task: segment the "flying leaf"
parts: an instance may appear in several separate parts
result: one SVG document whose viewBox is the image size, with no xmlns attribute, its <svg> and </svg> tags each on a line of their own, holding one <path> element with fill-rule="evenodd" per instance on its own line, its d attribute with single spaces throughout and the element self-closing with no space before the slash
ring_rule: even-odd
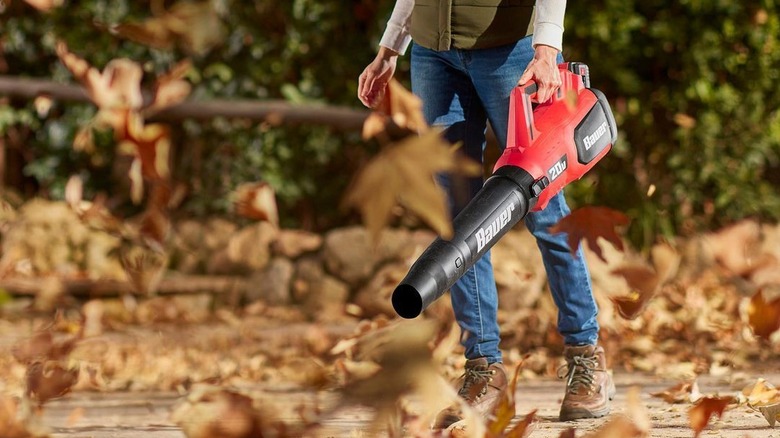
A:
<svg viewBox="0 0 780 438">
<path fill-rule="evenodd" d="M 53 9 L 61 6 L 64 2 L 64 0 L 23 0 L 28 4 L 42 12 L 47 12 Z"/>
<path fill-rule="evenodd" d="M 176 105 L 182 102 L 189 96 L 192 87 L 188 81 L 182 79 L 192 67 L 191 60 L 184 60 L 175 65 L 171 70 L 157 78 L 154 94 L 153 101 L 143 112 L 147 116 L 165 108 Z"/>
<path fill-rule="evenodd" d="M 755 335 L 756 335 L 768 341 L 773 333 L 780 329 L 780 297 L 768 302 L 764 298 L 762 290 L 759 290 L 750 300 L 747 311 L 749 324 Z"/>
<path fill-rule="evenodd" d="M 620 297 L 610 297 L 621 316 L 627 319 L 633 319 L 637 317 L 645 307 L 656 291 L 659 283 L 659 278 L 655 271 L 643 265 L 627 265 L 618 268 L 612 271 L 613 274 L 620 275 L 624 277 L 632 291 L 632 295 Z"/>
<path fill-rule="evenodd" d="M 722 419 L 723 414 L 728 405 L 734 401 L 734 397 L 725 397 L 707 396 L 699 400 L 693 407 L 689 409 L 689 417 L 690 425 L 694 432 L 697 438 L 709 422 L 712 416 L 716 414 Z"/>
<path fill-rule="evenodd" d="M 363 138 L 368 139 L 386 131 L 391 121 L 396 125 L 413 133 L 424 134 L 429 128 L 422 111 L 422 103 L 421 99 L 406 89 L 395 79 L 391 79 L 387 86 L 384 96 L 374 111 L 364 122 L 363 133 Z"/>
<path fill-rule="evenodd" d="M 446 238 L 452 235 L 452 229 L 445 194 L 435 183 L 435 175 L 441 172 L 472 170 L 458 165 L 455 156 L 448 143 L 437 130 L 431 130 L 424 135 L 410 137 L 385 149 L 377 156 L 361 171 L 353 182 L 343 202 L 344 207 L 355 207 L 362 213 L 364 223 L 376 242 L 382 228 L 388 223 L 393 207 L 398 203 L 404 206 L 428 223 L 436 232 Z"/>
<path fill-rule="evenodd" d="M 611 419 L 594 431 L 584 435 L 582 438 L 641 438 L 647 436 L 644 431 L 639 428 L 630 418 L 623 416 L 616 416 Z"/>
<path fill-rule="evenodd" d="M 514 396 L 516 390 L 519 374 L 522 367 L 522 362 L 516 369 L 507 391 L 503 395 L 503 396 L 492 412 L 493 419 L 488 423 L 488 431 L 492 434 L 497 435 L 503 433 L 508 426 L 515 415 L 516 409 L 515 397 Z M 536 413 L 532 412 L 531 416 Z"/>
<path fill-rule="evenodd" d="M 224 37 L 223 26 L 210 2 L 192 2 L 180 1 L 172 6 L 169 11 L 163 11 L 155 16 L 139 23 L 125 23 L 117 26 L 112 30 L 123 37 L 139 43 L 162 49 L 170 49 L 177 45 L 194 54 L 202 55 L 221 42 Z"/>
<path fill-rule="evenodd" d="M 621 239 L 615 230 L 616 227 L 627 225 L 629 221 L 628 217 L 621 212 L 603 207 L 586 206 L 578 209 L 560 220 L 557 224 L 550 227 L 549 231 L 554 234 L 559 233 L 566 233 L 570 251 L 574 256 L 579 248 L 580 240 L 584 238 L 592 251 L 600 258 L 606 262 L 598 243 L 598 237 L 603 238 L 614 245 L 618 249 L 622 251 L 624 247 Z"/>
<path fill-rule="evenodd" d="M 140 65 L 128 59 L 123 58 L 111 60 L 106 66 L 102 73 L 81 58 L 69 51 L 67 45 L 63 42 L 57 42 L 56 52 L 63 63 L 84 86 L 90 99 L 101 109 L 127 108 L 132 109 L 140 109 L 143 102 L 140 85 L 143 73 Z"/>
<path fill-rule="evenodd" d="M 666 243 L 661 243 L 653 246 L 651 250 L 651 259 L 657 275 L 659 286 L 664 283 L 670 280 L 676 275 L 680 265 L 681 257 L 679 253 L 670 245 Z"/>
<path fill-rule="evenodd" d="M 34 433 L 29 429 L 19 417 L 20 406 L 18 402 L 12 398 L 0 395 L 0 430 L 3 434 L 2 437 L 13 438 L 31 438 L 45 436 L 45 435 Z"/>
<path fill-rule="evenodd" d="M 133 247 L 123 250 L 120 254 L 120 260 L 128 279 L 133 287 L 139 294 L 150 295 L 156 291 L 167 267 L 168 259 L 166 254 L 156 251 L 143 248 Z"/>
<path fill-rule="evenodd" d="M 261 182 L 259 183 L 246 183 L 242 184 L 236 189 L 235 194 L 234 208 L 238 215 L 246 218 L 263 221 L 267 221 L 278 226 L 278 210 L 274 190 L 268 183 Z"/>
</svg>

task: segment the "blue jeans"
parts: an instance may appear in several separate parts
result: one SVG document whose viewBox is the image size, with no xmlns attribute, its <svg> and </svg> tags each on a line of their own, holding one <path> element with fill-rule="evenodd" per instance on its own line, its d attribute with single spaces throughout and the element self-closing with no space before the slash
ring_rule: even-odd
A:
<svg viewBox="0 0 780 438">
<path fill-rule="evenodd" d="M 445 135 L 451 142 L 463 142 L 462 149 L 467 156 L 481 163 L 485 145 L 486 121 L 490 122 L 502 150 L 506 144 L 510 92 L 534 55 L 530 35 L 514 44 L 487 49 L 469 50 L 453 49 L 439 52 L 416 45 L 412 48 L 411 69 L 412 91 L 422 99 L 425 117 L 431 125 L 446 127 Z M 544 210 L 527 214 L 526 225 L 535 238 L 540 249 L 553 298 L 559 310 L 558 329 L 567 345 L 595 344 L 598 339 L 597 307 L 592 294 L 590 277 L 580 248 L 575 257 L 570 254 L 565 234 L 551 235 L 547 229 L 571 212 L 562 193 L 558 193 Z M 501 361 L 499 329 L 497 318 L 498 298 L 489 251 L 451 287 L 451 298 L 456 318 L 464 334 L 465 355 L 469 359 L 485 356 L 490 363 Z M 483 185 L 482 178 L 458 179 L 444 174 L 439 181 L 449 193 L 454 215 L 461 210 Z"/>
</svg>

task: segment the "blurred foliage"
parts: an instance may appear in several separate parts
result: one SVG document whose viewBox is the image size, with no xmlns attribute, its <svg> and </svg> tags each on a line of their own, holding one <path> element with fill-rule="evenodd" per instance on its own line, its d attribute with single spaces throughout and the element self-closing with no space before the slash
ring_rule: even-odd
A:
<svg viewBox="0 0 780 438">
<path fill-rule="evenodd" d="M 568 190 L 572 204 L 595 203 L 623 210 L 632 218 L 631 240 L 646 245 L 660 234 L 685 234 L 750 216 L 776 220 L 780 215 L 780 92 L 776 84 L 780 70 L 778 5 L 773 1 L 702 0 L 668 1 L 598 0 L 568 3 L 565 57 L 590 64 L 593 85 L 608 94 L 622 132 L 615 152 L 591 175 Z M 3 31 L 0 40 L 0 74 L 30 76 L 72 82 L 72 77 L 54 55 L 55 40 L 62 39 L 77 53 L 99 68 L 115 57 L 127 57 L 141 63 L 150 78 L 164 71 L 184 57 L 193 57 L 193 98 L 285 99 L 292 102 L 360 106 L 355 97 L 358 74 L 371 59 L 393 0 L 306 0 L 241 2 L 234 0 L 209 1 L 227 31 L 219 46 L 194 55 L 182 47 L 155 49 L 119 37 L 114 30 L 120 24 L 148 19 L 161 2 L 169 10 L 175 2 L 89 0 L 69 3 L 43 14 L 20 2 L 13 2 L 2 11 Z M 228 193 L 243 182 L 263 179 L 277 190 L 282 224 L 318 229 L 332 225 L 340 217 L 336 207 L 353 172 L 376 147 L 362 143 L 357 133 L 339 133 L 325 127 L 288 127 L 218 119 L 208 123 L 185 121 L 175 127 L 174 175 L 192 189 L 184 207 L 191 214 L 223 212 L 229 208 Z M 69 175 L 79 171 L 86 184 L 86 195 L 118 183 L 122 177 L 108 136 L 96 138 L 99 154 L 89 157 L 69 147 L 78 127 L 95 114 L 88 104 L 57 103 L 45 117 L 37 114 L 32 103 L 15 101 L 0 107 L 0 132 L 23 157 L 24 172 L 36 192 L 60 198 Z M 408 80 L 408 56 L 400 64 L 398 78 Z"/>
<path fill-rule="evenodd" d="M 598 166 L 598 183 L 587 199 L 626 211 L 633 218 L 632 241 L 646 244 L 659 234 L 690 233 L 702 228 L 713 228 L 744 217 L 777 220 L 780 216 L 780 90 L 777 83 L 780 78 L 780 6 L 773 0 L 746 2 L 734 0 L 635 1 L 599 0 L 591 2 L 568 2 L 565 57 L 589 63 L 592 83 L 610 98 L 620 127 L 620 139 L 614 154 Z"/>
<path fill-rule="evenodd" d="M 359 106 L 356 96 L 357 77 L 372 55 L 393 2 L 376 0 L 326 1 L 309 0 L 248 2 L 233 0 L 212 0 L 210 4 L 227 31 L 221 44 L 207 52 L 194 54 L 179 46 L 168 50 L 154 49 L 118 36 L 116 25 L 147 20 L 161 1 L 93 0 L 69 3 L 42 14 L 22 2 L 13 2 L 2 11 L 3 31 L 0 40 L 0 74 L 46 78 L 73 83 L 73 78 L 53 52 L 56 40 L 63 39 L 72 51 L 100 69 L 112 58 L 126 57 L 142 64 L 149 80 L 185 57 L 192 57 L 194 68 L 188 78 L 194 85 L 192 99 L 285 99 L 291 102 Z M 283 224 L 322 228 L 339 215 L 336 207 L 348 181 L 369 152 L 357 133 L 342 133 L 326 127 L 276 126 L 232 120 L 217 119 L 212 122 L 185 121 L 175 127 L 174 176 L 192 189 L 184 207 L 192 214 L 225 213 L 231 204 L 227 194 L 244 181 L 266 180 L 277 191 Z M 26 195 L 40 194 L 61 198 L 69 175 L 82 169 L 87 198 L 98 189 L 112 187 L 121 181 L 124 171 L 117 171 L 108 135 L 95 158 L 73 151 L 70 146 L 78 128 L 95 114 L 92 105 L 58 101 L 46 117 L 37 116 L 32 102 L 13 101 L 11 106 L 0 106 L 0 134 L 7 137 L 10 126 L 25 126 L 23 132 L 17 129 L 15 142 L 7 142 L 8 148 L 24 149 L 24 174 L 32 178 L 33 189 L 27 188 Z M 177 3 L 166 1 L 163 6 L 169 10 Z"/>
</svg>

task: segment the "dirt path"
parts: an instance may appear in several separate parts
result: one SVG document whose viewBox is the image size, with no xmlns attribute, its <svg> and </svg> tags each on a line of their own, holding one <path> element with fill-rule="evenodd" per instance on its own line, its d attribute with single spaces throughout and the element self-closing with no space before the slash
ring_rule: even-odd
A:
<svg viewBox="0 0 780 438">
<path fill-rule="evenodd" d="M 100 438 L 123 438 L 138 437 L 161 438 L 181 438 L 186 435 L 169 419 L 170 410 L 179 398 L 175 393 L 134 394 L 122 393 L 97 394 L 91 393 L 79 393 L 48 404 L 44 414 L 44 423 L 52 429 L 54 437 L 69 438 L 83 437 Z M 666 438 L 694 436 L 688 425 L 687 405 L 672 405 L 660 399 L 651 397 L 650 393 L 662 390 L 676 383 L 645 375 L 618 373 L 614 375 L 619 390 L 613 406 L 614 414 L 627 410 L 627 389 L 636 386 L 640 388 L 643 403 L 647 406 L 653 425 L 652 436 Z M 549 379 L 521 382 L 518 386 L 518 418 L 536 408 L 539 420 L 531 438 L 557 438 L 563 430 L 576 426 L 578 436 L 603 424 L 607 419 L 590 420 L 566 423 L 557 421 L 558 411 L 562 389 L 561 382 Z M 780 438 L 780 425 L 772 429 L 764 418 L 745 407 L 726 412 L 723 420 L 713 420 L 701 436 L 709 437 L 742 438 L 746 436 L 756 438 Z M 318 432 L 318 436 L 346 437 L 365 436 L 364 432 L 371 417 L 370 408 L 359 408 L 343 412 L 325 423 L 324 428 Z M 291 404 L 319 401 L 326 404 L 334 397 L 327 393 L 315 393 L 296 390 L 272 390 L 261 388 L 251 388 L 267 395 L 270 391 L 274 397 L 283 397 Z M 716 378 L 700 378 L 699 385 L 702 394 L 732 393 L 737 390 L 724 381 Z M 780 381 L 780 374 L 760 375 L 770 381 Z M 753 379 L 760 376 L 749 376 Z"/>
</svg>

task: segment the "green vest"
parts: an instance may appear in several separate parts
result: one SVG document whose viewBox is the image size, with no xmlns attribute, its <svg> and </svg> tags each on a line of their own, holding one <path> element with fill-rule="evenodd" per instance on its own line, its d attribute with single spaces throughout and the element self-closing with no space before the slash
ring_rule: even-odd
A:
<svg viewBox="0 0 780 438">
<path fill-rule="evenodd" d="M 532 33 L 532 22 L 535 0 L 416 0 L 411 18 L 410 33 L 415 43 L 427 48 L 439 51 L 447 50 L 451 48 L 468 49 L 488 48 L 515 42 Z"/>
</svg>

